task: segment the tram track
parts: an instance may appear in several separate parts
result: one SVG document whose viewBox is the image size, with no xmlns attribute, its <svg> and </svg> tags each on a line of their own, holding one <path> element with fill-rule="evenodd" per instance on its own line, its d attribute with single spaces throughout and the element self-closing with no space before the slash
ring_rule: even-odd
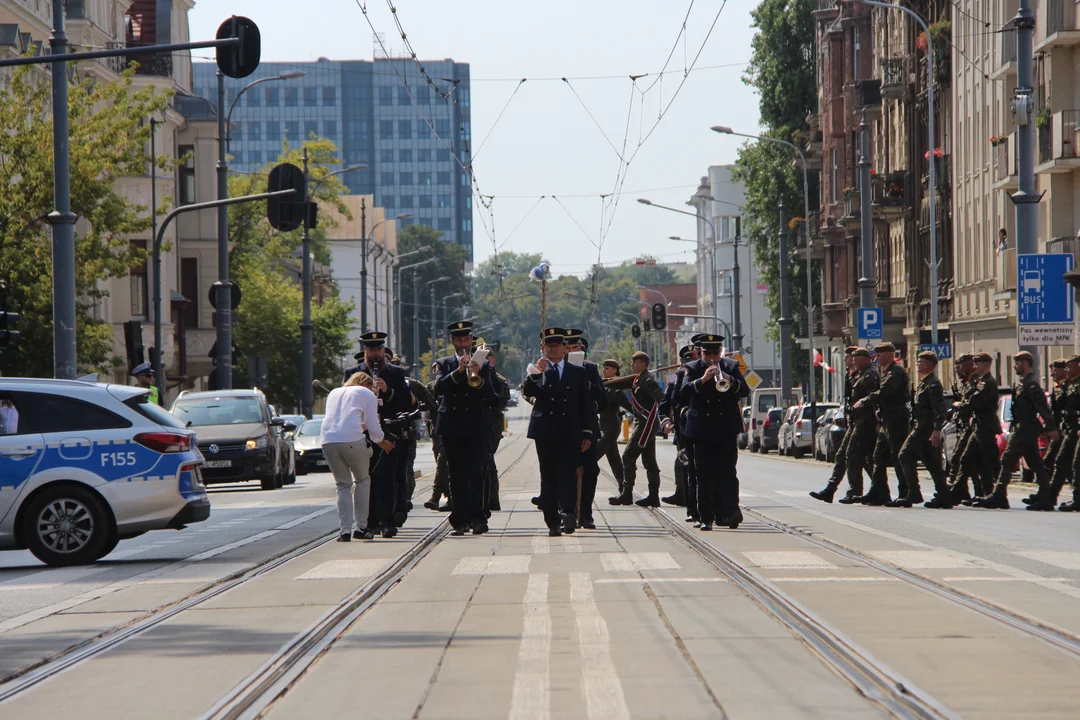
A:
<svg viewBox="0 0 1080 720">
<path fill-rule="evenodd" d="M 352 625 L 372 608 L 441 542 L 449 533 L 449 517 L 444 517 L 427 533 L 396 559 L 282 647 L 260 667 L 237 685 L 201 716 L 201 720 L 232 720 L 260 718 L 281 698 L 323 657 Z M 521 452 L 499 474 L 501 479 L 522 461 L 531 446 L 522 433 L 502 448 L 508 449 L 518 443 L 522 445 Z"/>
<path fill-rule="evenodd" d="M 219 579 L 193 591 L 184 597 L 146 613 L 122 625 L 111 628 L 39 661 L 19 669 L 0 681 L 0 706 L 35 687 L 85 662 L 101 655 L 139 636 L 184 613 L 306 555 L 335 540 L 339 532 L 335 529 Z M 388 565 L 372 582 L 386 576 L 396 568 L 435 532 L 441 528 L 444 535 L 448 530 L 448 517 L 442 517 L 433 530 L 423 536 Z M 428 484 L 415 490 L 413 501 L 430 493 L 433 486 Z M 524 450 L 503 473 L 516 465 L 524 455 Z M 500 452 L 517 444 L 512 441 L 501 448 Z"/>
</svg>

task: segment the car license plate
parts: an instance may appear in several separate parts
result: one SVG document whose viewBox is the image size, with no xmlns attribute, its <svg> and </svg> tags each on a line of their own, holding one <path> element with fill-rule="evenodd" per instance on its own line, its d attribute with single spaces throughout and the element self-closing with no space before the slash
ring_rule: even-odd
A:
<svg viewBox="0 0 1080 720">
<path fill-rule="evenodd" d="M 325 460 L 320 460 L 316 461 L 316 466 L 328 466 L 328 462 Z"/>
<path fill-rule="evenodd" d="M 232 466 L 232 460 L 212 460 L 206 462 L 205 467 L 210 468 L 226 468 Z"/>
</svg>

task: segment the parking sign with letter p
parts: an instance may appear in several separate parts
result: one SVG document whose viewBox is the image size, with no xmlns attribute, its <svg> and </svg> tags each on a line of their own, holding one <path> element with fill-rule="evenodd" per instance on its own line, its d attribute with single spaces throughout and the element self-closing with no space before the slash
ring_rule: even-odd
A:
<svg viewBox="0 0 1080 720">
<path fill-rule="evenodd" d="M 858 313 L 858 338 L 862 340 L 881 339 L 883 336 L 883 311 L 879 308 L 859 308 Z"/>
</svg>

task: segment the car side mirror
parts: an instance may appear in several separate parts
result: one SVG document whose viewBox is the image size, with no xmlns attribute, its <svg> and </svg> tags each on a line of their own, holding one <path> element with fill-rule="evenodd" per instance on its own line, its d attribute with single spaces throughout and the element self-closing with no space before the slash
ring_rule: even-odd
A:
<svg viewBox="0 0 1080 720">
<path fill-rule="evenodd" d="M 275 417 L 270 419 L 270 425 L 275 426 L 282 426 L 286 425 L 285 419 L 280 417 Z"/>
<path fill-rule="evenodd" d="M 296 431 L 297 427 L 295 424 L 286 421 L 283 426 L 284 431 L 288 433 L 292 433 Z"/>
</svg>

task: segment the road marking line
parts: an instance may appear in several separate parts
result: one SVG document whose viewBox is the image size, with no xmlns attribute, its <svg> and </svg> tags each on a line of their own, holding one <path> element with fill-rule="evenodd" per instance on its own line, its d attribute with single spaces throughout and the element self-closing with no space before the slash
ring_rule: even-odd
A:
<svg viewBox="0 0 1080 720">
<path fill-rule="evenodd" d="M 777 494 L 790 497 L 801 497 L 808 496 L 809 491 L 805 490 L 776 490 L 772 492 L 774 492 Z"/>
<path fill-rule="evenodd" d="M 1014 551 L 1014 554 L 1039 562 L 1070 570 L 1080 570 L 1080 553 L 1060 551 L 1029 550 L 1031 551 Z"/>
<path fill-rule="evenodd" d="M 981 564 L 974 559 L 953 556 L 937 550 L 901 550 L 899 551 L 870 551 L 869 554 L 891 564 L 907 569 L 963 569 L 982 568 Z"/>
<path fill-rule="evenodd" d="M 338 559 L 324 562 L 312 568 L 295 579 L 300 580 L 329 579 L 355 579 L 371 577 L 383 569 L 388 561 L 381 559 Z"/>
<path fill-rule="evenodd" d="M 550 554 L 550 542 L 548 536 L 534 536 L 532 539 L 532 550 L 533 554 Z"/>
<path fill-rule="evenodd" d="M 601 561 L 606 572 L 672 569 L 681 569 L 680 565 L 666 552 L 642 552 L 638 553 L 607 553 L 601 554 Z"/>
<path fill-rule="evenodd" d="M 257 534 L 189 557 L 186 561 L 197 562 L 211 558 L 231 550 L 241 547 L 277 534 L 280 530 L 275 529 L 262 532 Z"/>
<path fill-rule="evenodd" d="M 706 577 L 670 578 L 652 578 L 635 577 L 631 578 L 602 578 L 594 580 L 594 584 L 621 584 L 644 583 L 654 584 L 659 583 L 725 583 L 730 581 L 726 578 Z"/>
<path fill-rule="evenodd" d="M 562 548 L 565 553 L 582 553 L 583 551 L 580 539 L 572 536 L 565 539 L 561 544 Z"/>
<path fill-rule="evenodd" d="M 589 572 L 574 572 L 570 574 L 571 602 L 578 630 L 579 649 L 582 662 L 582 682 L 588 718 L 611 720 L 630 718 L 622 686 L 611 656 L 608 627 L 595 602 Z"/>
<path fill-rule="evenodd" d="M 549 574 L 530 574 L 523 601 L 524 609 L 523 630 L 514 680 L 512 702 L 509 717 L 513 720 L 546 720 L 550 714 L 549 702 L 550 674 L 550 650 L 552 631 L 548 594 Z"/>
<path fill-rule="evenodd" d="M 764 569 L 838 569 L 837 565 L 827 561 L 812 552 L 804 551 L 750 551 L 741 553 L 754 564 Z"/>
<path fill-rule="evenodd" d="M 462 558 L 453 571 L 452 575 L 482 575 L 505 574 L 528 574 L 531 555 L 504 555 L 502 556 L 474 556 Z"/>
</svg>

